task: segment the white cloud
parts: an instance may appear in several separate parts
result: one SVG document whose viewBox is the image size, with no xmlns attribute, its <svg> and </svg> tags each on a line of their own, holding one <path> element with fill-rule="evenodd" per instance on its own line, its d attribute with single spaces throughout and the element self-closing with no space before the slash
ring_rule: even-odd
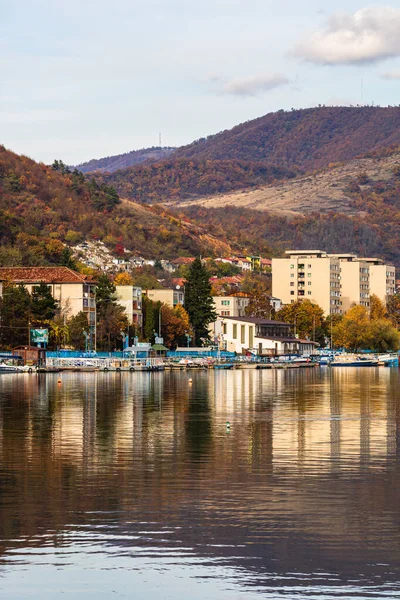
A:
<svg viewBox="0 0 400 600">
<path fill-rule="evenodd" d="M 400 80 L 400 70 L 394 70 L 386 72 L 385 72 L 381 74 L 381 76 L 383 79 L 390 80 Z"/>
<path fill-rule="evenodd" d="M 316 32 L 307 39 L 299 43 L 294 50 L 294 55 L 316 64 L 331 65 L 338 65 L 371 63 L 392 57 L 400 56 L 400 9 L 385 6 L 363 8 L 353 14 L 339 13 L 330 17 L 324 29 Z"/>
<path fill-rule="evenodd" d="M 239 78 L 227 79 L 217 75 L 210 76 L 210 80 L 214 86 L 214 89 L 218 94 L 231 95 L 242 97 L 255 96 L 273 90 L 273 89 L 289 83 L 288 79 L 285 75 L 278 73 L 271 73 Z"/>
</svg>

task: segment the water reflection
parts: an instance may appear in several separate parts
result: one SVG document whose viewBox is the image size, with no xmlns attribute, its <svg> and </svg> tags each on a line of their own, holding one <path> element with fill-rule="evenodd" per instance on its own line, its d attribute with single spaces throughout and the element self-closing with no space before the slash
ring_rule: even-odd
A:
<svg viewBox="0 0 400 600">
<path fill-rule="evenodd" d="M 54 598 L 63 591 L 63 597 L 90 598 L 122 594 L 135 585 L 136 597 L 187 598 L 188 586 L 200 585 L 190 596 L 221 598 L 260 597 L 384 597 L 400 595 L 400 536 L 398 502 L 399 472 L 399 371 L 391 369 L 305 370 L 301 371 L 264 371 L 202 372 L 191 374 L 194 383 L 189 384 L 187 373 L 65 374 L 59 386 L 56 376 L 4 375 L 0 381 L 0 589 L 6 598 L 26 598 L 25 583 L 33 598 Z M 67 574 L 74 572 L 74 585 Z M 105 578 L 99 589 L 97 578 Z"/>
</svg>

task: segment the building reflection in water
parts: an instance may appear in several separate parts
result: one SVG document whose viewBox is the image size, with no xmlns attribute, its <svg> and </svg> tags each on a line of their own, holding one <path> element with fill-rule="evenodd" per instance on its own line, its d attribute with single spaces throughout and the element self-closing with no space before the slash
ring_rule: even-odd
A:
<svg viewBox="0 0 400 600">
<path fill-rule="evenodd" d="M 19 544 L 36 544 L 41 531 L 54 531 L 62 544 L 61 532 L 72 525 L 88 526 L 112 521 L 124 530 L 147 519 L 183 528 L 182 539 L 188 545 L 210 553 L 209 538 L 223 546 L 251 543 L 255 562 L 259 551 L 264 561 L 274 556 L 285 568 L 303 561 L 329 559 L 341 564 L 356 560 L 361 564 L 390 552 L 399 559 L 400 535 L 395 491 L 398 480 L 399 442 L 398 370 L 388 369 L 320 369 L 301 370 L 193 372 L 191 385 L 187 373 L 63 374 L 61 386 L 53 376 L 4 376 L 1 381 L 0 424 L 1 493 L 0 498 L 0 543 L 2 551 Z"/>
</svg>

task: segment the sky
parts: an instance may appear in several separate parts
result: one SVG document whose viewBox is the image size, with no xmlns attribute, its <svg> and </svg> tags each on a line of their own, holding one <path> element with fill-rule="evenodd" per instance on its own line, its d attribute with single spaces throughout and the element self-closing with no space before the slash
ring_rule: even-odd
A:
<svg viewBox="0 0 400 600">
<path fill-rule="evenodd" d="M 160 132 L 163 146 L 179 146 L 276 110 L 325 105 L 373 104 L 383 106 L 400 104 L 400 0 L 366 2 L 354 0 L 274 0 L 91 0 L 0 0 L 0 143 L 13 151 L 50 164 L 56 157 L 70 164 L 158 145 Z"/>
</svg>

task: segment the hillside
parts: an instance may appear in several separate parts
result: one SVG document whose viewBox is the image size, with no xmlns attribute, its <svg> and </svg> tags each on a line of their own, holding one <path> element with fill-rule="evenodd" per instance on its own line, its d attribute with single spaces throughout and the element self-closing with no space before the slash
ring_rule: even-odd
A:
<svg viewBox="0 0 400 600">
<path fill-rule="evenodd" d="M 365 107 L 322 107 L 286 112 L 282 110 L 239 125 L 229 130 L 198 140 L 187 146 L 178 149 L 174 154 L 174 158 L 182 157 L 200 160 L 234 160 L 267 162 L 287 167 L 295 167 L 309 172 L 326 167 L 331 163 L 346 162 L 366 152 L 389 146 L 400 145 L 400 107 L 383 108 L 363 106 Z"/>
<path fill-rule="evenodd" d="M 77 165 L 76 168 L 83 173 L 98 171 L 101 172 L 113 172 L 119 169 L 127 168 L 139 164 L 158 161 L 168 157 L 174 152 L 175 148 L 171 147 L 153 147 L 151 148 L 136 150 L 123 154 L 96 159 Z"/>
<path fill-rule="evenodd" d="M 389 181 L 394 179 L 394 171 L 400 163 L 400 149 L 394 149 L 375 153 L 312 174 L 252 189 L 236 192 L 214 195 L 208 195 L 204 197 L 182 201 L 169 201 L 168 206 L 178 205 L 183 209 L 192 206 L 201 206 L 205 208 L 224 208 L 229 206 L 270 212 L 286 216 L 304 215 L 316 212 L 322 214 L 332 212 L 353 215 L 362 212 L 362 207 L 354 205 L 352 192 L 355 183 L 361 180 L 365 182 L 362 186 L 364 190 L 371 189 L 374 183 L 380 181 Z"/>
<path fill-rule="evenodd" d="M 57 160 L 52 168 L 23 156 L 19 156 L 0 146 L 0 262 L 4 265 L 33 265 L 62 264 L 64 243 L 75 244 L 84 239 L 101 239 L 112 249 L 118 244 L 145 257 L 172 257 L 197 254 L 217 255 L 231 253 L 231 248 L 227 243 L 210 235 L 203 227 L 187 222 L 182 222 L 162 208 L 154 208 L 120 200 L 112 187 L 87 180 L 77 171 L 71 172 Z"/>
<path fill-rule="evenodd" d="M 247 161 L 228 160 L 201 161 L 182 158 L 178 159 L 171 158 L 164 161 L 149 165 L 141 165 L 116 171 L 112 173 L 92 174 L 99 183 L 114 186 L 121 196 L 145 203 L 158 203 L 173 200 L 181 200 L 198 197 L 207 194 L 217 194 L 245 188 L 253 188 L 283 179 L 290 179 L 296 175 L 295 170 L 282 167 L 271 164 Z"/>
<path fill-rule="evenodd" d="M 183 205 L 178 203 L 175 210 L 181 219 L 185 216 L 201 223 L 216 235 L 225 235 L 230 242 L 252 251 L 260 249 L 265 252 L 278 253 L 289 248 L 320 248 L 332 252 L 352 252 L 360 255 L 383 257 L 400 267 L 400 149 L 390 151 L 381 151 L 367 157 L 319 174 L 314 177 L 298 180 L 289 192 L 286 184 L 272 186 L 266 190 L 262 201 L 251 201 L 251 192 L 240 201 L 237 194 L 230 195 L 230 202 L 220 198 L 201 200 Z"/>
</svg>

